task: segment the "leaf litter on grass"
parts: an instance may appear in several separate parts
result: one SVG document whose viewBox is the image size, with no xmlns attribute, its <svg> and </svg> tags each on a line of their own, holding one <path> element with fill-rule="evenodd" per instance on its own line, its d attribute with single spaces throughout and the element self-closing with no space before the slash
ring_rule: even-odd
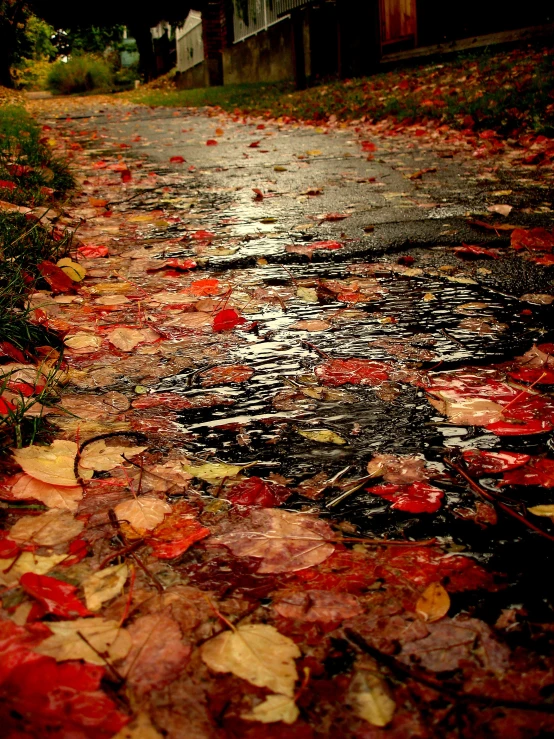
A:
<svg viewBox="0 0 554 739">
<path fill-rule="evenodd" d="M 538 330 L 535 347 L 520 341 L 515 351 L 491 351 L 491 339 L 453 323 L 433 323 L 423 317 L 432 296 L 457 295 L 455 306 L 491 304 L 460 267 L 456 284 L 393 258 L 349 264 L 331 276 L 320 270 L 264 273 L 264 267 L 214 271 L 193 261 L 223 238 L 211 213 L 199 222 L 167 204 L 144 207 L 111 206 L 108 217 L 95 211 L 146 186 L 150 173 L 171 189 L 188 183 L 182 174 L 160 173 L 104 152 L 101 161 L 85 149 L 74 150 L 74 160 L 89 180 L 69 215 L 84 222 L 72 260 L 81 260 L 87 276 L 70 284 L 49 268 L 52 283 L 36 297 L 46 318 L 67 337 L 63 371 L 67 388 L 47 421 L 48 436 L 14 450 L 0 492 L 7 509 L 0 545 L 3 592 L 0 635 L 11 657 L 1 675 L 7 729 L 13 733 L 106 737 L 144 731 L 146 736 L 320 736 L 338 732 L 350 736 L 469 736 L 477 722 L 489 736 L 530 736 L 554 729 L 546 693 L 554 684 L 548 616 L 533 599 L 525 606 L 489 543 L 502 536 L 515 548 L 526 535 L 549 557 L 550 433 L 554 427 L 554 407 L 547 388 L 553 350 Z M 407 286 L 421 325 L 406 328 L 398 282 Z M 342 243 L 322 239 L 297 258 L 342 250 Z M 516 301 L 490 310 L 516 317 L 522 306 Z M 509 529 L 502 506 L 510 505 L 519 517 Z M 173 253 L 183 262 L 153 270 Z M 332 222 L 348 214 L 336 212 L 319 219 Z M 453 718 L 463 706 L 468 726 Z M 503 523 L 483 514 L 485 502 Z M 401 419 L 420 434 L 415 442 Z M 175 237 L 168 224 L 185 225 Z M 109 245 L 91 253 L 82 246 Z M 531 626 L 541 643 L 526 637 Z M 78 137 L 87 145 L 87 128 Z"/>
</svg>

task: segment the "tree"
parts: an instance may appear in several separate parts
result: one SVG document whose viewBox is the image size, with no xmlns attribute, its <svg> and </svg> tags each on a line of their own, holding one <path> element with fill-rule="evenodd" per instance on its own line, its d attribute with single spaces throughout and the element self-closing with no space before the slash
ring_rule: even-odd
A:
<svg viewBox="0 0 554 739">
<path fill-rule="evenodd" d="M 29 6 L 26 0 L 0 0 L 0 85 L 7 87 L 12 87 L 11 67 L 21 56 L 22 51 L 25 46 L 25 29 L 30 12 Z"/>
</svg>

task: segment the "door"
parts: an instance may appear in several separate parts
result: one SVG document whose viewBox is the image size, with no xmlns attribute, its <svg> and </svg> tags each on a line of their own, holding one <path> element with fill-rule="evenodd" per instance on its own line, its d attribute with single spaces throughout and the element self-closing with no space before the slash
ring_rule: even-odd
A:
<svg viewBox="0 0 554 739">
<path fill-rule="evenodd" d="M 416 45 L 417 28 L 416 19 L 416 0 L 380 0 L 381 47 L 402 42 L 411 41 L 414 46 Z"/>
</svg>

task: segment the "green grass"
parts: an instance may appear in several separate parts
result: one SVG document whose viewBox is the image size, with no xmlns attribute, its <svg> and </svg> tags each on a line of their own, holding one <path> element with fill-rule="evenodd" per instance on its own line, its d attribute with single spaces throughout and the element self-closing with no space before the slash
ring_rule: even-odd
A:
<svg viewBox="0 0 554 739">
<path fill-rule="evenodd" d="M 124 94 L 128 100 L 153 106 L 218 106 L 229 112 L 253 114 L 288 120 L 326 121 L 333 115 L 338 121 L 366 120 L 376 122 L 385 118 L 393 118 L 403 123 L 434 121 L 460 128 L 493 129 L 508 136 L 528 131 L 554 136 L 554 51 L 548 47 L 529 47 L 506 51 L 486 51 L 459 55 L 446 61 L 380 73 L 371 77 L 330 82 L 301 91 L 293 91 L 292 83 L 239 85 L 192 90 L 154 89 L 147 87 Z"/>
<path fill-rule="evenodd" d="M 19 205 L 32 206 L 36 208 L 31 218 L 22 213 L 0 206 L 0 350 L 0 363 L 4 366 L 13 362 L 13 349 L 21 351 L 29 363 L 42 366 L 46 354 L 52 354 L 54 367 L 50 361 L 44 371 L 45 385 L 39 394 L 27 398 L 24 392 L 8 395 L 14 407 L 0 415 L 0 446 L 21 445 L 34 439 L 40 427 L 41 415 L 33 416 L 28 413 L 38 403 L 47 405 L 55 398 L 56 366 L 61 360 L 63 341 L 38 320 L 27 304 L 28 295 L 38 288 L 49 289 L 41 277 L 38 266 L 43 260 L 56 261 L 68 253 L 71 243 L 71 234 L 55 231 L 47 222 L 43 223 L 38 218 L 49 210 L 54 194 L 64 197 L 75 183 L 64 161 L 54 158 L 49 148 L 41 139 L 41 129 L 22 108 L 6 107 L 0 109 L 0 179 L 14 185 L 0 188 L 0 199 Z M 3 372 L 0 365 L 0 395 L 9 388 L 10 373 Z M 40 188 L 49 188 L 47 193 Z"/>
</svg>

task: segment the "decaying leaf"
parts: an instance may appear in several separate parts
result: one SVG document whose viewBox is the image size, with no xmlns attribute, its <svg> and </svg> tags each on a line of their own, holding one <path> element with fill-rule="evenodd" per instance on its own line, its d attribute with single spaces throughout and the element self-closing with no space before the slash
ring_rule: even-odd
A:
<svg viewBox="0 0 554 739">
<path fill-rule="evenodd" d="M 245 624 L 232 631 L 225 631 L 205 643 L 201 648 L 201 658 L 214 672 L 230 672 L 259 687 L 264 687 L 276 693 L 292 698 L 297 675 L 294 660 L 301 656 L 300 650 L 291 639 L 279 633 L 273 626 L 266 624 Z"/>
<path fill-rule="evenodd" d="M 126 657 L 131 647 L 131 638 L 127 630 L 120 627 L 116 621 L 107 620 L 99 617 L 92 618 L 81 618 L 71 621 L 50 622 L 47 627 L 52 631 L 52 635 L 39 644 L 35 649 L 38 653 L 52 657 L 58 661 L 82 659 L 90 663 L 98 665 L 106 665 L 105 659 L 100 655 L 104 655 L 112 662 Z"/>
<path fill-rule="evenodd" d="M 146 713 L 140 711 L 129 724 L 121 729 L 112 739 L 163 739 L 163 736 L 155 729 Z"/>
<path fill-rule="evenodd" d="M 269 696 L 261 703 L 256 706 L 250 712 L 240 715 L 243 719 L 265 723 L 274 723 L 280 721 L 287 724 L 293 724 L 297 719 L 299 715 L 299 711 L 293 698 L 285 695 L 275 694 Z"/>
<path fill-rule="evenodd" d="M 174 619 L 162 612 L 139 617 L 128 629 L 128 634 L 132 642 L 123 669 L 127 682 L 140 696 L 151 690 L 159 688 L 175 679 L 180 673 L 188 661 L 192 649 L 183 643 L 181 631 L 177 623 Z"/>
<path fill-rule="evenodd" d="M 86 270 L 81 265 L 70 258 L 66 257 L 59 260 L 56 265 L 74 282 L 80 282 L 86 277 Z"/>
<path fill-rule="evenodd" d="M 149 531 L 153 530 L 157 525 L 161 523 L 166 515 L 171 512 L 171 506 L 164 501 L 156 497 L 149 495 L 145 495 L 131 500 L 120 503 L 114 509 L 118 520 L 127 524 L 133 529 L 136 534 L 140 536 Z"/>
<path fill-rule="evenodd" d="M 83 522 L 74 518 L 71 512 L 64 510 L 52 509 L 38 516 L 24 516 L 15 523 L 10 530 L 10 538 L 14 541 L 21 544 L 35 544 L 43 546 L 53 546 L 70 541 L 81 533 L 84 527 Z"/>
<path fill-rule="evenodd" d="M 395 702 L 391 697 L 386 684 L 378 675 L 367 670 L 360 670 L 355 676 L 350 687 L 349 700 L 356 715 L 374 726 L 385 727 L 391 722 L 396 708 Z"/>
<path fill-rule="evenodd" d="M 342 445 L 347 443 L 345 439 L 331 430 L 324 429 L 320 430 L 299 430 L 298 433 L 308 439 L 316 442 L 323 443 Z"/>
<path fill-rule="evenodd" d="M 357 597 L 348 593 L 313 590 L 298 590 L 289 593 L 273 603 L 273 608 L 283 617 L 309 622 L 320 622 L 324 623 L 337 622 L 360 615 L 363 611 Z"/>
<path fill-rule="evenodd" d="M 104 439 L 101 439 L 85 446 L 81 454 L 79 462 L 80 468 L 85 470 L 104 471 L 108 471 L 125 463 L 125 458 L 130 458 L 145 451 L 148 447 L 107 446 Z"/>
<path fill-rule="evenodd" d="M 432 622 L 437 621 L 446 615 L 450 607 L 450 597 L 440 582 L 434 582 L 427 587 L 418 600 L 416 604 L 416 611 L 425 621 Z"/>
<path fill-rule="evenodd" d="M 108 338 L 111 344 L 122 351 L 126 352 L 130 352 L 138 345 L 142 343 L 153 343 L 161 337 L 156 332 L 149 328 L 139 329 L 124 327 L 119 327 L 108 333 Z"/>
<path fill-rule="evenodd" d="M 335 547 L 329 540 L 333 538 L 332 530 L 324 521 L 308 515 L 292 513 L 281 509 L 256 509 L 251 512 L 250 518 L 246 520 L 242 529 L 238 526 L 235 530 L 216 538 L 219 542 L 229 547 L 236 556 L 260 557 L 262 561 L 258 573 L 285 572 L 302 570 L 325 561 L 333 552 Z"/>
<path fill-rule="evenodd" d="M 128 566 L 123 562 L 122 564 L 110 566 L 92 574 L 83 581 L 82 586 L 84 591 L 86 604 L 90 611 L 99 611 L 103 603 L 111 599 L 120 593 L 128 577 Z"/>
<path fill-rule="evenodd" d="M 451 422 L 462 425 L 473 425 L 484 426 L 499 421 L 502 417 L 503 407 L 495 402 L 481 398 L 462 398 L 455 401 L 447 399 L 436 399 L 428 396 L 429 401 L 441 414 L 446 415 Z"/>
<path fill-rule="evenodd" d="M 78 449 L 77 444 L 71 441 L 55 440 L 52 444 L 45 446 L 33 445 L 13 450 L 13 456 L 15 460 L 27 474 L 36 479 L 54 485 L 75 487 L 78 483 L 74 469 L 76 456 Z M 93 475 L 93 470 L 84 470 L 80 477 L 89 478 Z"/>
</svg>

